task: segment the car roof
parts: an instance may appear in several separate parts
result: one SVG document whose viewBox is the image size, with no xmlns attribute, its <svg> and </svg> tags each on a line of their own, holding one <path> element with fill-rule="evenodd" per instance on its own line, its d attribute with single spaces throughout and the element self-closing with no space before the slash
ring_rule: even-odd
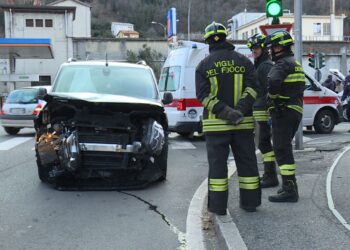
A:
<svg viewBox="0 0 350 250">
<path fill-rule="evenodd" d="M 62 66 L 77 65 L 85 65 L 100 66 L 106 65 L 106 61 L 100 60 L 91 60 L 87 61 L 74 61 L 63 63 Z M 108 61 L 108 65 L 112 66 L 127 67 L 142 68 L 146 69 L 150 69 L 150 67 L 148 65 L 132 63 L 115 61 Z"/>
<path fill-rule="evenodd" d="M 18 89 L 15 90 L 20 90 L 35 89 L 44 88 L 48 91 L 46 92 L 50 92 L 52 88 L 52 86 L 50 85 L 44 85 L 40 86 L 33 86 L 25 87 Z"/>
</svg>

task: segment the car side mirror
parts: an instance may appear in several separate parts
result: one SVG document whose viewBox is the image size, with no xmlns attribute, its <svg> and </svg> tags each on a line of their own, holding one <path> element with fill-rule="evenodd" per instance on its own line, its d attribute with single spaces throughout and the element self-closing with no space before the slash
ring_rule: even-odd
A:
<svg viewBox="0 0 350 250">
<path fill-rule="evenodd" d="M 38 97 L 40 100 L 44 100 L 44 98 L 47 94 L 47 89 L 45 88 L 39 88 Z"/>
<path fill-rule="evenodd" d="M 171 92 L 165 92 L 163 96 L 162 103 L 165 105 L 170 104 L 173 100 L 173 96 Z"/>
</svg>

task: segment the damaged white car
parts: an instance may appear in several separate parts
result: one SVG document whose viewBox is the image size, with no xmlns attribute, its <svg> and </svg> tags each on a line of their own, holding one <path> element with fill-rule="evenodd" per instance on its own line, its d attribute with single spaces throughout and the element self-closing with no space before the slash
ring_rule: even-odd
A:
<svg viewBox="0 0 350 250">
<path fill-rule="evenodd" d="M 36 143 L 35 147 L 39 177 L 42 181 L 56 184 L 58 188 L 101 189 L 124 189 L 144 187 L 148 183 L 166 178 L 167 168 L 168 143 L 167 139 L 168 129 L 167 118 L 162 105 L 173 101 L 170 93 L 161 101 L 153 71 L 150 67 L 143 65 L 114 62 L 90 61 L 64 63 L 60 68 L 50 93 L 46 93 L 45 89 L 41 89 L 40 95 L 47 103 L 40 113 L 35 122 L 36 136 Z"/>
</svg>

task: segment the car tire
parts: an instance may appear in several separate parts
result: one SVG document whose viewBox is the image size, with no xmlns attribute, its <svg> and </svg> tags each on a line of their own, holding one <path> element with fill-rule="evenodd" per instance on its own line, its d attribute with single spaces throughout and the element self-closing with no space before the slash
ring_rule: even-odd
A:
<svg viewBox="0 0 350 250">
<path fill-rule="evenodd" d="M 168 150 L 168 138 L 166 135 L 165 139 L 165 143 L 163 147 L 162 152 L 157 156 L 155 156 L 154 161 L 154 165 L 157 166 L 155 167 L 161 171 L 161 176 L 158 181 L 162 181 L 166 180 L 167 172 L 167 168 Z"/>
<path fill-rule="evenodd" d="M 335 124 L 335 119 L 333 113 L 329 110 L 320 110 L 316 115 L 316 117 L 314 123 L 314 128 L 316 132 L 316 133 L 323 134 L 328 134 L 332 132 L 334 128 Z"/>
<path fill-rule="evenodd" d="M 348 109 L 348 105 L 345 105 L 341 108 L 343 108 L 342 116 L 344 121 L 349 121 L 348 116 L 349 118 L 348 113 L 349 113 Z"/>
<path fill-rule="evenodd" d="M 10 135 L 14 135 L 18 134 L 18 133 L 20 130 L 20 128 L 12 127 L 4 127 L 4 129 L 6 132 L 7 133 Z"/>
<path fill-rule="evenodd" d="M 53 183 L 53 182 L 49 177 L 49 168 L 44 166 L 41 162 L 40 157 L 40 156 L 37 150 L 35 150 L 36 152 L 36 159 L 38 172 L 38 176 L 41 181 L 47 183 Z"/>
</svg>

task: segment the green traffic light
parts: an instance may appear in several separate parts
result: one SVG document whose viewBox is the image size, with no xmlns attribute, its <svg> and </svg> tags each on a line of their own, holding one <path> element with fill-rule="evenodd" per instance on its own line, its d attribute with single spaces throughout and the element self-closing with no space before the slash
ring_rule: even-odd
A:
<svg viewBox="0 0 350 250">
<path fill-rule="evenodd" d="M 282 16 L 282 4 L 280 0 L 269 0 L 266 5 L 266 12 L 268 17 L 277 17 Z"/>
</svg>

